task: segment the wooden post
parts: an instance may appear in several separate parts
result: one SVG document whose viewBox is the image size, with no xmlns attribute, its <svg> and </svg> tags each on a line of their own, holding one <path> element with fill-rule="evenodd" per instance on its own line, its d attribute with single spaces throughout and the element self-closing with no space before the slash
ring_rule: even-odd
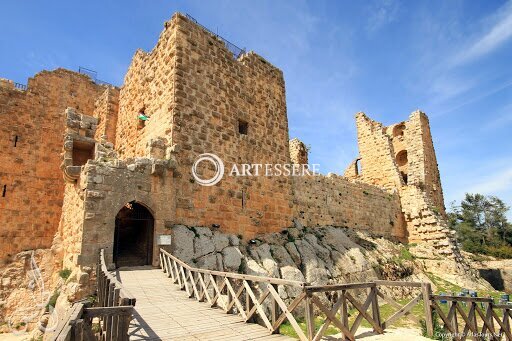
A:
<svg viewBox="0 0 512 341">
<path fill-rule="evenodd" d="M 306 298 L 305 303 L 306 301 L 305 307 L 306 327 L 307 337 L 309 341 L 313 340 L 315 333 L 314 312 L 311 296 L 313 294 L 308 292 Z"/>
<path fill-rule="evenodd" d="M 119 321 L 123 318 L 116 315 L 112 317 L 111 329 L 112 328 L 111 334 L 112 340 L 117 340 L 118 338 L 118 326 L 120 322 Z M 114 296 L 113 305 L 115 306 L 119 306 L 120 304 L 120 293 L 121 289 L 117 287 L 115 287 L 114 292 Z"/>
<path fill-rule="evenodd" d="M 129 339 L 128 330 L 129 332 L 129 325 L 131 318 L 131 316 L 121 316 L 120 319 L 118 327 L 118 337 L 120 341 L 128 341 Z M 124 306 L 129 305 L 130 305 L 130 300 L 126 298 L 122 298 L 120 304 Z"/>
<path fill-rule="evenodd" d="M 83 319 L 79 319 L 75 321 L 72 330 L 72 340 L 78 341 L 82 341 L 83 339 L 83 335 L 84 323 Z"/>
<path fill-rule="evenodd" d="M 253 306 L 250 295 L 248 289 L 245 289 L 246 313 L 246 315 L 248 315 Z M 253 317 L 252 317 L 248 319 L 247 322 L 251 322 L 253 321 Z M 248 282 L 244 280 L 245 283 L 250 286 L 250 282 Z"/>
<path fill-rule="evenodd" d="M 432 318 L 432 308 L 430 299 L 431 293 L 432 295 L 431 284 L 429 283 L 422 283 L 422 291 L 424 310 L 426 326 L 427 336 L 429 337 L 433 337 L 434 335 L 433 324 L 434 322 Z"/>
<path fill-rule="evenodd" d="M 231 294 L 230 290 L 229 290 L 227 285 L 226 284 L 225 289 L 227 295 L 227 299 L 225 309 L 226 313 L 228 313 L 231 311 L 227 309 L 230 304 L 232 299 L 234 299 Z M 230 282 L 228 277 L 224 277 L 224 281 Z"/>
<path fill-rule="evenodd" d="M 378 301 L 377 288 L 375 284 L 370 290 L 370 295 L 372 295 L 372 315 L 373 319 L 376 323 L 377 324 L 382 327 L 382 325 L 380 317 L 380 311 L 378 303 Z"/>
<path fill-rule="evenodd" d="M 342 290 L 341 292 L 342 298 L 341 296 L 342 301 L 340 314 L 342 323 L 349 331 L 350 327 L 349 329 L 348 309 L 347 300 L 345 294 L 346 294 L 346 290 Z M 344 337 L 347 338 L 347 335 L 343 334 Z"/>
<path fill-rule="evenodd" d="M 510 319 L 512 316 L 510 314 L 510 310 L 506 308 L 503 308 L 503 323 L 507 330 L 510 330 Z"/>
<path fill-rule="evenodd" d="M 213 278 L 213 282 L 216 286 L 218 284 L 217 275 L 211 275 L 212 280 Z M 217 301 L 210 307 L 219 307 L 218 303 L 216 303 L 220 300 L 218 298 Z M 213 297 L 215 297 L 216 293 L 215 289 L 213 289 Z"/>
<path fill-rule="evenodd" d="M 453 318 L 452 323 L 453 328 L 456 335 L 457 337 L 459 334 L 459 328 L 457 314 L 457 307 L 458 301 L 452 301 L 452 306 L 454 306 Z"/>
<path fill-rule="evenodd" d="M 279 306 L 275 298 L 272 295 L 272 299 L 270 307 L 271 311 L 271 324 L 274 325 L 279 315 L 280 315 Z M 278 285 L 276 284 L 272 284 L 272 286 L 277 293 L 278 291 Z M 277 329 L 273 331 L 273 334 L 279 333 L 279 328 L 277 328 Z"/>
<path fill-rule="evenodd" d="M 107 316 L 106 318 L 106 322 L 104 326 L 107 340 L 111 340 L 112 334 L 113 317 L 111 316 Z M 111 307 L 116 305 L 115 299 L 114 301 L 115 295 L 115 291 L 116 287 L 115 283 L 110 283 L 109 288 L 108 302 L 107 307 Z"/>
</svg>

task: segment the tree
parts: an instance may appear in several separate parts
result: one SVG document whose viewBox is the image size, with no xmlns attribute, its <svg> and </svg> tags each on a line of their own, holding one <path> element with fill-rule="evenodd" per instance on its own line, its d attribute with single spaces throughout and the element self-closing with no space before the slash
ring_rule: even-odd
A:
<svg viewBox="0 0 512 341">
<path fill-rule="evenodd" d="M 457 231 L 458 240 L 461 244 L 463 249 L 469 252 L 493 255 L 500 257 L 512 257 L 512 226 L 508 221 L 506 215 L 510 208 L 500 199 L 495 196 L 485 196 L 481 194 L 474 194 L 466 193 L 465 197 L 458 207 L 455 202 L 451 202 L 451 210 L 448 214 L 448 220 L 449 226 Z"/>
</svg>

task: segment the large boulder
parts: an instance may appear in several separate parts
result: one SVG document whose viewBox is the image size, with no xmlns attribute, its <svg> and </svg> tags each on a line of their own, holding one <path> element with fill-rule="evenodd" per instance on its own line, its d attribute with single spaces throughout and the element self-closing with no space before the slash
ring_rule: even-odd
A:
<svg viewBox="0 0 512 341">
<path fill-rule="evenodd" d="M 204 235 L 200 235 L 194 239 L 194 259 L 198 259 L 204 256 L 212 253 L 215 252 L 215 248 L 211 238 L 208 236 Z"/>
<path fill-rule="evenodd" d="M 225 271 L 238 272 L 239 272 L 240 266 L 242 262 L 242 258 L 243 256 L 239 249 L 238 248 L 233 246 L 231 246 L 224 248 L 222 252 L 223 258 L 223 264 Z"/>
<path fill-rule="evenodd" d="M 273 257 L 271 252 L 270 245 L 265 243 L 256 248 L 256 252 L 258 256 L 260 263 L 267 273 L 267 276 L 272 277 L 279 277 L 279 269 L 278 265 L 276 261 Z"/>
<path fill-rule="evenodd" d="M 231 235 L 227 235 L 217 231 L 213 233 L 213 237 L 212 239 L 214 247 L 217 252 L 221 252 L 222 250 L 230 245 L 230 241 L 229 237 L 231 237 Z"/>
<path fill-rule="evenodd" d="M 192 260 L 194 259 L 194 240 L 195 234 L 188 227 L 181 225 L 177 225 L 172 228 L 173 243 L 172 244 L 172 253 L 177 257 L 188 264 L 192 264 Z"/>
</svg>

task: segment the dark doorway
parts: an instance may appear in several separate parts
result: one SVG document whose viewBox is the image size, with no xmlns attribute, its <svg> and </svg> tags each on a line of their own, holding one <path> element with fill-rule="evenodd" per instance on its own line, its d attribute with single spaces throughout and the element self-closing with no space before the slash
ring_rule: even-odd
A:
<svg viewBox="0 0 512 341">
<path fill-rule="evenodd" d="M 125 205 L 119 212 L 116 217 L 115 224 L 114 247 L 114 261 L 116 267 L 150 265 L 152 262 L 153 238 L 154 218 L 148 209 L 139 203 L 131 202 Z"/>
</svg>

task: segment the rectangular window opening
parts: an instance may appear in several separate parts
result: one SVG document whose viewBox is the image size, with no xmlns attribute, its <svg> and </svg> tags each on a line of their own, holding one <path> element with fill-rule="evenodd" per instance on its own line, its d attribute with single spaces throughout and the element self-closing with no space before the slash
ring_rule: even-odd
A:
<svg viewBox="0 0 512 341">
<path fill-rule="evenodd" d="M 238 128 L 239 134 L 243 135 L 247 135 L 248 133 L 248 123 L 245 121 L 239 120 L 238 123 Z"/>
<path fill-rule="evenodd" d="M 18 137 L 18 135 L 16 135 L 14 141 L 14 147 L 17 147 Z"/>
<path fill-rule="evenodd" d="M 2 196 L 3 197 L 7 196 L 6 195 L 6 190 L 7 186 L 5 185 L 3 185 Z"/>
</svg>

